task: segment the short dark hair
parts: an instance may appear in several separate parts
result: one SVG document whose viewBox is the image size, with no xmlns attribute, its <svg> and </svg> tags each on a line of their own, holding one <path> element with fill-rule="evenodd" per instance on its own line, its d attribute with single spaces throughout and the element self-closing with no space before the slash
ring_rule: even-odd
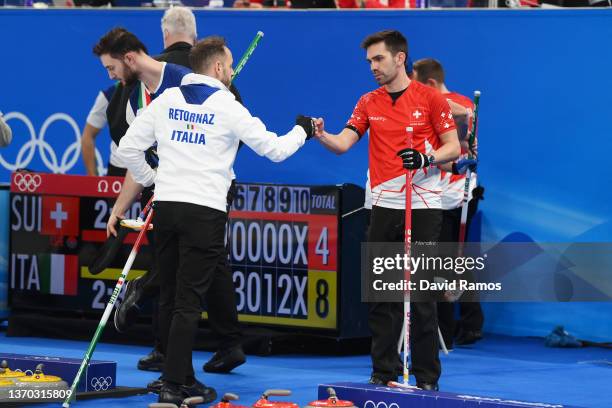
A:
<svg viewBox="0 0 612 408">
<path fill-rule="evenodd" d="M 121 27 L 118 27 L 111 30 L 99 39 L 98 43 L 93 48 L 93 53 L 98 57 L 104 54 L 108 54 L 114 58 L 120 58 L 130 51 L 148 53 L 145 45 L 132 33 Z"/>
<path fill-rule="evenodd" d="M 201 72 L 206 71 L 209 66 L 213 61 L 213 58 L 222 55 L 226 55 L 226 43 L 224 38 L 219 36 L 209 36 L 197 42 L 192 48 L 189 54 L 189 61 L 194 72 Z"/>
<path fill-rule="evenodd" d="M 413 69 L 417 74 L 417 81 L 424 83 L 429 79 L 433 79 L 440 83 L 444 83 L 445 79 L 445 75 L 444 70 L 442 64 L 438 60 L 431 58 L 427 58 L 416 61 L 413 65 Z"/>
<path fill-rule="evenodd" d="M 403 52 L 406 56 L 406 60 L 408 57 L 408 46 L 406 38 L 397 30 L 383 30 L 370 35 L 363 40 L 361 44 L 362 49 L 366 49 L 373 45 L 384 41 L 386 47 L 394 57 L 399 52 Z"/>
</svg>

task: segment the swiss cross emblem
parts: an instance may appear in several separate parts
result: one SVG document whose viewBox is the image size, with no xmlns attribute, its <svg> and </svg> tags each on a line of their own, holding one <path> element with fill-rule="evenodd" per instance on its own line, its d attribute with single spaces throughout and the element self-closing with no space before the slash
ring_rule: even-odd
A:
<svg viewBox="0 0 612 408">
<path fill-rule="evenodd" d="M 412 115 L 417 119 L 419 119 L 423 114 L 418 110 L 416 110 Z"/>
<path fill-rule="evenodd" d="M 444 112 L 442 112 L 441 115 L 442 118 L 445 118 L 446 117 L 446 113 Z"/>
<path fill-rule="evenodd" d="M 444 126 L 444 128 L 448 128 L 451 126 L 447 123 L 445 123 Z"/>
<path fill-rule="evenodd" d="M 42 219 L 41 234 L 45 235 L 64 236 L 77 236 L 79 233 L 79 198 L 58 196 L 45 196 L 42 200 Z"/>
</svg>

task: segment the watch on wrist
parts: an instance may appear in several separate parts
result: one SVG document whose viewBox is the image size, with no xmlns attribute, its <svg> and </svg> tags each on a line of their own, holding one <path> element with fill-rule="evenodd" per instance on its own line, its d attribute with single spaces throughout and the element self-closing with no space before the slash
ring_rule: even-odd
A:
<svg viewBox="0 0 612 408">
<path fill-rule="evenodd" d="M 436 163 L 434 155 L 430 155 L 428 158 L 430 168 L 431 167 L 432 167 L 436 165 Z"/>
</svg>

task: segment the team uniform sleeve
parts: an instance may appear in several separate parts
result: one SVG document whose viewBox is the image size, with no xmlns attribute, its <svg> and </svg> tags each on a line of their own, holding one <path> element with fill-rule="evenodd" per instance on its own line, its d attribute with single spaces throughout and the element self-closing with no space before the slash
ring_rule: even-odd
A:
<svg viewBox="0 0 612 408">
<path fill-rule="evenodd" d="M 124 163 L 126 167 L 132 174 L 133 179 L 138 183 L 146 187 L 154 184 L 156 173 L 145 160 L 145 151 L 155 143 L 155 118 L 161 108 L 164 98 L 160 97 L 154 101 L 138 116 L 134 120 L 121 140 L 117 151 L 119 159 Z"/>
<path fill-rule="evenodd" d="M 251 115 L 246 108 L 241 105 L 235 100 L 231 99 L 231 107 L 233 114 L 232 122 L 234 123 L 232 130 L 239 139 L 261 156 L 265 156 L 274 162 L 279 162 L 284 160 L 296 152 L 304 144 L 307 134 L 301 126 L 294 126 L 287 134 L 280 136 L 273 132 L 268 131 L 261 120 Z"/>
<path fill-rule="evenodd" d="M 366 109 L 365 96 L 362 96 L 357 103 L 350 117 L 345 126 L 345 127 L 350 129 L 356 132 L 360 139 L 365 133 L 369 127 L 369 122 L 367 113 Z"/>
<path fill-rule="evenodd" d="M 436 134 L 440 135 L 452 130 L 456 130 L 456 126 L 451 111 L 448 101 L 444 98 L 442 94 L 434 93 L 430 99 L 430 119 Z"/>
<path fill-rule="evenodd" d="M 107 119 L 106 112 L 109 102 L 104 92 L 100 91 L 97 96 L 93 105 L 87 117 L 86 123 L 98 129 L 101 129 L 105 127 L 107 123 Z"/>
</svg>

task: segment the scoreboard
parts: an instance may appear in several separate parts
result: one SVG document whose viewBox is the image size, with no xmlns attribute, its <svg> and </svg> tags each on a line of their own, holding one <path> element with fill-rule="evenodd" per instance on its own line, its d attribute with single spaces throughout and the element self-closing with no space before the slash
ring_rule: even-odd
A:
<svg viewBox="0 0 612 408">
<path fill-rule="evenodd" d="M 237 305 L 240 321 L 335 329 L 337 324 L 338 216 L 339 190 L 334 187 L 283 186 L 279 185 L 238 184 L 228 231 L 230 259 L 237 298 Z"/>
<path fill-rule="evenodd" d="M 121 188 L 122 178 L 109 177 L 105 178 L 31 173 L 13 173 L 11 182 L 10 209 L 9 299 L 12 310 L 26 309 L 61 310 L 93 314 L 104 309 L 109 299 L 127 256 L 136 237 L 136 233 L 130 233 L 112 267 L 97 275 L 90 274 L 88 266 L 106 239 L 106 223 L 114 201 Z M 150 249 L 146 246 L 141 249 L 128 279 L 134 279 L 145 273 L 151 261 Z M 128 217 L 136 217 L 140 210 L 140 203 L 133 204 L 128 213 Z"/>
<path fill-rule="evenodd" d="M 251 324 L 352 337 L 368 335 L 365 329 L 366 312 L 359 300 L 359 244 L 363 237 L 363 190 L 353 185 L 312 186 L 238 183 L 226 233 L 237 307 L 240 321 Z M 122 178 L 78 176 L 34 173 L 13 173 L 11 181 L 10 212 L 9 299 L 12 309 L 31 312 L 59 310 L 97 319 L 106 305 L 137 235 L 129 232 L 119 253 L 108 269 L 96 275 L 91 274 L 88 267 L 106 239 L 106 223 L 116 197 L 121 189 Z M 151 263 L 151 250 L 145 242 L 128 277 L 134 279 L 146 273 Z M 137 201 L 128 211 L 128 218 L 136 218 L 142 208 Z"/>
</svg>

